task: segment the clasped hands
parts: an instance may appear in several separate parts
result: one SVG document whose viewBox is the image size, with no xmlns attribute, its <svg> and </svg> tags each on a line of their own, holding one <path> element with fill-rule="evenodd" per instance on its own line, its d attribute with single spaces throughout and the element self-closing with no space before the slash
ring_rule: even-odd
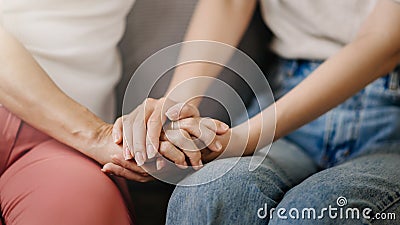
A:
<svg viewBox="0 0 400 225">
<path fill-rule="evenodd" d="M 112 129 L 112 136 L 114 143 L 122 147 L 122 151 L 116 154 L 111 157 L 111 162 L 106 162 L 102 170 L 107 173 L 113 174 L 137 181 L 147 181 L 152 178 L 140 167 L 147 163 L 155 163 L 156 170 L 162 170 L 168 160 L 181 169 L 185 169 L 191 166 L 196 170 L 200 169 L 203 165 L 203 162 L 211 161 L 220 155 L 226 147 L 229 141 L 231 130 L 228 125 L 215 119 L 207 118 L 202 118 L 197 108 L 189 103 L 178 103 L 165 98 L 157 99 L 152 99 L 148 98 L 130 114 L 121 117 L 116 120 Z"/>
</svg>

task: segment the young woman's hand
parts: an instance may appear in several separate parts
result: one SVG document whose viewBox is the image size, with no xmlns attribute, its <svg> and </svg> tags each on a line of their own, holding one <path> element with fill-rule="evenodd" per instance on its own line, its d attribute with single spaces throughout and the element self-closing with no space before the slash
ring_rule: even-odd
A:
<svg viewBox="0 0 400 225">
<path fill-rule="evenodd" d="M 161 155 L 181 166 L 187 166 L 185 158 L 188 158 L 190 163 L 195 169 L 203 165 L 202 161 L 208 162 L 219 156 L 226 148 L 229 142 L 231 134 L 231 129 L 224 123 L 214 119 L 209 118 L 193 117 L 171 122 L 170 129 L 166 130 L 161 139 L 165 146 L 161 145 L 159 151 Z"/>
</svg>

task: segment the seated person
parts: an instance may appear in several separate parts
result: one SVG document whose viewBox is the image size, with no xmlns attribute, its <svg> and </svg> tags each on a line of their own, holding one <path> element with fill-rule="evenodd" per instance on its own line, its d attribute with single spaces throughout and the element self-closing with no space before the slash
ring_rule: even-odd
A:
<svg viewBox="0 0 400 225">
<path fill-rule="evenodd" d="M 281 96 L 277 103 L 244 123 L 227 130 L 212 130 L 217 134 L 209 147 L 213 151 L 188 154 L 183 145 L 189 136 L 200 137 L 194 130 L 201 126 L 197 113 L 180 113 L 180 109 L 169 108 L 167 114 L 172 121 L 182 120 L 185 135 L 169 138 L 175 145 L 170 151 L 182 150 L 193 166 L 202 167 L 201 156 L 206 162 L 215 159 L 223 150 L 239 157 L 242 149 L 236 147 L 245 143 L 244 155 L 251 155 L 260 141 L 261 146 L 268 146 L 269 140 L 259 139 L 261 132 L 273 132 L 274 124 L 268 116 L 276 108 L 276 129 L 273 140 L 283 139 L 273 144 L 268 156 L 255 171 L 248 171 L 249 157 L 240 158 L 236 166 L 219 179 L 198 186 L 178 186 L 171 197 L 168 210 L 167 224 L 307 224 L 311 222 L 288 216 L 283 220 L 275 215 L 257 216 L 260 208 L 266 206 L 266 212 L 273 208 L 300 209 L 313 207 L 317 211 L 334 204 L 341 195 L 348 199 L 347 205 L 337 205 L 360 209 L 371 208 L 369 214 L 361 218 L 329 218 L 325 212 L 325 217 L 313 220 L 312 224 L 329 224 L 335 219 L 341 224 L 370 223 L 378 213 L 400 212 L 399 196 L 400 176 L 398 165 L 400 158 L 400 114 L 399 69 L 395 69 L 400 61 L 400 3 L 396 0 L 384 0 L 327 2 L 301 1 L 285 2 L 264 0 L 263 4 L 266 22 L 276 36 L 271 47 L 281 58 L 276 75 L 282 77 Z M 224 1 L 200 0 L 186 36 L 186 40 L 211 40 L 233 45 L 237 45 L 252 15 L 256 1 Z M 167 98 L 157 100 L 146 101 L 145 108 L 128 116 L 126 121 L 119 120 L 114 126 L 116 135 L 122 140 L 122 130 L 129 130 L 132 135 L 125 136 L 126 159 L 133 157 L 140 166 L 148 159 L 167 154 L 159 140 L 162 128 L 162 108 Z M 198 74 L 218 75 L 218 71 L 205 64 L 178 66 L 170 85 L 169 92 L 181 82 Z M 186 179 L 192 180 L 205 179 L 213 173 L 237 162 L 237 158 L 227 158 L 212 162 Z M 183 102 L 192 97 L 191 92 L 205 86 L 197 85 L 183 91 L 172 99 Z M 186 165 L 182 157 L 168 157 L 179 165 Z M 108 164 L 111 170 L 118 168 L 116 164 Z M 249 134 L 245 128 L 248 122 L 250 126 Z M 134 140 L 130 137 L 142 137 Z M 191 114 L 196 117 L 187 118 Z"/>
</svg>

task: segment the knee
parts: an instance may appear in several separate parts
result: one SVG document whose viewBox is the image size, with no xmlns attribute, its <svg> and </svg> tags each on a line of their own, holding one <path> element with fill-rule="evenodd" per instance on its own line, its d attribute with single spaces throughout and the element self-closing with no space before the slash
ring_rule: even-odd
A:
<svg viewBox="0 0 400 225">
<path fill-rule="evenodd" d="M 188 217 L 193 217 L 193 212 L 199 213 L 204 212 L 198 219 L 205 219 L 215 221 L 215 218 L 219 218 L 223 215 L 230 218 L 237 217 L 240 221 L 248 218 L 252 220 L 257 219 L 257 210 L 266 203 L 270 205 L 276 205 L 277 201 L 282 197 L 287 187 L 279 178 L 273 170 L 267 167 L 263 167 L 254 171 L 249 171 L 249 166 L 250 158 L 244 158 L 239 161 L 228 171 L 222 176 L 210 182 L 204 184 L 193 186 L 177 186 L 170 199 L 168 210 L 168 216 L 167 220 L 170 220 Z M 216 171 L 224 170 L 227 166 L 231 164 L 235 159 L 216 160 L 188 178 L 196 181 L 208 176 Z M 244 205 L 248 208 L 241 213 L 238 210 Z"/>
<path fill-rule="evenodd" d="M 50 157 L 46 160 L 42 160 L 25 168 L 21 169 L 13 179 L 21 180 L 18 189 L 25 188 L 25 191 L 31 192 L 20 203 L 22 213 L 20 218 L 26 219 L 27 224 L 101 224 L 129 224 L 129 212 L 121 193 L 115 183 L 108 177 L 100 171 L 100 167 L 92 161 L 79 154 L 71 154 L 67 153 L 61 157 Z M 34 177 L 35 180 L 34 185 L 28 181 L 27 177 Z M 28 210 L 23 209 L 24 205 L 36 205 Z M 47 215 L 45 216 L 37 217 L 37 215 Z"/>
<path fill-rule="evenodd" d="M 203 193 L 198 197 L 202 199 L 204 195 L 218 199 L 230 199 L 248 194 L 255 193 L 274 196 L 278 194 L 282 195 L 288 188 L 288 186 L 274 170 L 272 166 L 264 165 L 253 171 L 249 171 L 249 166 L 251 157 L 245 157 L 240 159 L 234 158 L 224 159 L 215 161 L 207 165 L 199 171 L 193 174 L 185 180 L 185 184 L 190 184 L 185 186 L 178 186 L 175 190 L 173 196 L 196 196 L 195 193 Z M 219 177 L 213 176 L 217 173 L 221 173 Z M 195 183 L 199 185 L 189 185 L 192 183 Z"/>
<path fill-rule="evenodd" d="M 335 223 L 342 224 L 363 224 L 363 219 L 361 216 L 361 205 L 353 205 L 351 211 L 347 210 L 348 202 L 348 197 L 350 198 L 354 196 L 355 189 L 351 188 L 351 184 L 352 182 L 339 175 L 335 177 L 328 171 L 323 171 L 310 177 L 286 193 L 284 197 L 281 201 L 272 211 L 270 216 L 271 220 L 269 224 L 313 224 L 322 225 Z M 357 218 L 356 212 L 354 210 L 358 211 L 360 216 Z"/>
<path fill-rule="evenodd" d="M 2 197 L 4 197 L 4 204 L 7 209 L 3 211 L 3 218 L 8 221 L 18 218 L 16 224 L 74 224 L 78 225 L 95 224 L 129 224 L 129 214 L 123 198 L 118 188 L 111 179 L 101 172 L 98 164 L 72 149 L 53 140 L 49 140 L 30 150 L 2 175 L 2 179 L 7 181 L 2 188 Z"/>
<path fill-rule="evenodd" d="M 71 214 L 70 224 L 130 224 L 130 218 L 129 211 L 122 195 L 117 185 L 108 177 L 100 171 L 97 165 L 86 164 L 80 166 L 80 174 L 74 173 L 73 177 L 67 175 L 73 175 L 66 171 L 61 171 L 64 176 L 68 176 L 56 190 L 63 190 L 63 194 L 59 196 L 59 200 L 60 204 L 53 209 L 62 215 Z"/>
</svg>

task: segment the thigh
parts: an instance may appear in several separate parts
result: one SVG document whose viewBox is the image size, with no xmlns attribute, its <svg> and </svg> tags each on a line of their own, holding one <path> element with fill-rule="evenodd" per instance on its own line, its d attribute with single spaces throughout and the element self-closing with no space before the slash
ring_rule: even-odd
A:
<svg viewBox="0 0 400 225">
<path fill-rule="evenodd" d="M 390 153 L 367 155 L 349 161 L 338 166 L 327 169 L 310 177 L 289 191 L 277 207 L 285 209 L 287 218 L 281 217 L 276 214 L 273 215 L 273 219 L 270 224 L 398 224 L 400 221 L 392 218 L 400 216 L 400 172 L 399 168 L 400 154 Z M 288 213 L 292 209 L 292 216 Z M 303 216 L 302 211 L 306 209 Z M 315 210 L 315 213 L 308 210 Z"/>
<path fill-rule="evenodd" d="M 0 178 L 0 190 L 1 210 L 6 224 L 29 224 L 33 225 L 68 224 L 84 225 L 91 224 L 130 224 L 129 213 L 123 198 L 118 188 L 112 180 L 100 171 L 99 165 L 76 151 L 54 140 L 48 140 L 35 146 L 15 161 L 7 168 Z"/>
<path fill-rule="evenodd" d="M 264 209 L 265 204 L 272 206 L 276 205 L 281 199 L 287 190 L 303 180 L 317 170 L 311 159 L 294 146 L 284 141 L 279 141 L 273 145 L 267 157 L 261 165 L 255 171 L 249 171 L 249 165 L 252 157 L 243 157 L 238 162 L 236 158 L 231 158 L 213 161 L 199 171 L 187 178 L 196 182 L 199 180 L 205 180 L 217 171 L 225 171 L 234 164 L 237 164 L 220 178 L 202 185 L 192 186 L 178 186 L 175 190 L 170 200 L 167 215 L 167 224 L 265 224 L 267 218 L 258 218 L 257 213 L 260 208 Z M 258 213 L 263 217 L 264 212 Z"/>
</svg>

